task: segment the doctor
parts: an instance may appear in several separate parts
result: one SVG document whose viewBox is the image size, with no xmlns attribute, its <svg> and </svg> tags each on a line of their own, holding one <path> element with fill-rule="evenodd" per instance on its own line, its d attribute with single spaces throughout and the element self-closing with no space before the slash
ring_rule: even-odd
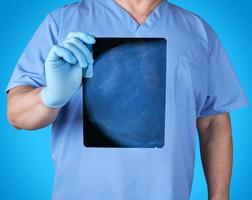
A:
<svg viewBox="0 0 252 200">
<path fill-rule="evenodd" d="M 207 23 L 198 16 L 174 5 L 165 0 L 84 0 L 77 3 L 65 6 L 51 13 L 47 16 L 34 35 L 19 60 L 6 90 L 8 94 L 8 117 L 11 124 L 18 129 L 34 130 L 52 124 L 53 146 L 52 154 L 55 166 L 55 181 L 52 199 L 57 200 L 79 200 L 83 199 L 94 200 L 188 200 L 190 196 L 194 168 L 195 140 L 197 129 L 199 134 L 202 161 L 208 187 L 208 198 L 212 200 L 228 200 L 232 163 L 232 142 L 229 112 L 235 109 L 246 105 L 247 101 L 233 68 L 216 34 Z M 95 37 L 163 37 L 167 39 L 166 111 L 165 144 L 163 148 L 88 148 L 83 145 L 81 74 L 82 68 L 86 71 L 85 77 L 92 78 L 92 66 L 94 62 L 89 48 L 95 43 Z"/>
</svg>

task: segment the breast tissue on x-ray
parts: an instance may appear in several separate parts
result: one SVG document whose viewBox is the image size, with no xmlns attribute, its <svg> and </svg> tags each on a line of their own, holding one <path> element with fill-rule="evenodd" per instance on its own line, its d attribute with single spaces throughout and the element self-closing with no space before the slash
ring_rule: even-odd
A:
<svg viewBox="0 0 252 200">
<path fill-rule="evenodd" d="M 152 148 L 156 147 L 160 148 L 164 146 L 165 109 L 166 75 L 166 40 L 163 38 L 96 38 L 96 42 L 93 47 L 93 56 L 95 61 L 93 67 L 93 78 L 83 78 L 83 142 L 85 147 L 107 147 L 136 148 Z"/>
</svg>

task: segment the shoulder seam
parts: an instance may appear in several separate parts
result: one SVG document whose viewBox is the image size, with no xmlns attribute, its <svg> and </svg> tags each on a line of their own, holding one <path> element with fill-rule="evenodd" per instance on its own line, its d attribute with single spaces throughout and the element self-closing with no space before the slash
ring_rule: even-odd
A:
<svg viewBox="0 0 252 200">
<path fill-rule="evenodd" d="M 62 19 L 61 14 L 61 10 L 59 16 L 60 14 L 59 19 L 60 20 L 58 20 L 54 17 L 52 13 L 49 13 L 48 16 L 52 19 L 54 24 L 56 25 L 57 29 L 57 44 L 59 40 L 60 31 L 61 23 L 61 17 Z"/>
</svg>

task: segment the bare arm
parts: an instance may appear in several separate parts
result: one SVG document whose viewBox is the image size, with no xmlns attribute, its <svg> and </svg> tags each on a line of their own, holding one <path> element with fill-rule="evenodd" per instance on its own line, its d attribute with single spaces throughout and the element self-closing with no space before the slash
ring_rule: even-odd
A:
<svg viewBox="0 0 252 200">
<path fill-rule="evenodd" d="M 8 103 L 7 114 L 9 121 L 15 128 L 20 129 L 25 129 L 32 130 L 41 128 L 46 126 L 52 123 L 56 118 L 58 114 L 59 110 L 57 109 L 51 109 L 45 106 L 41 100 L 40 95 L 40 90 L 43 88 L 35 88 L 28 86 L 19 86 L 10 90 L 8 94 Z"/>
<path fill-rule="evenodd" d="M 206 179 L 208 187 L 208 196 L 209 200 L 229 200 L 229 192 L 230 182 L 232 170 L 232 158 L 233 154 L 232 151 L 232 147 L 231 124 L 229 114 L 215 115 L 217 116 L 203 117 L 198 119 L 197 124 L 199 134 L 201 154 L 202 161 Z"/>
</svg>

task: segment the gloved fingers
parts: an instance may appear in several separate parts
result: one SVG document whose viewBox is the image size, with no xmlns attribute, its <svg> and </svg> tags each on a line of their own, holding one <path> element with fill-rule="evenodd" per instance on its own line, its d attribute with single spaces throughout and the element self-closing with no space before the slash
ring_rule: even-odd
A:
<svg viewBox="0 0 252 200">
<path fill-rule="evenodd" d="M 67 62 L 71 64 L 76 64 L 77 62 L 77 61 L 73 54 L 72 53 L 72 52 L 65 48 L 57 45 L 56 45 L 54 46 L 53 46 L 47 58 L 47 62 L 52 62 L 61 60 L 59 59 L 63 59 Z"/>
<path fill-rule="evenodd" d="M 73 37 L 78 38 L 82 41 L 87 44 L 94 44 L 96 41 L 95 40 L 90 34 L 82 32 L 70 32 L 67 37 L 68 38 L 66 39 L 71 38 Z"/>
<path fill-rule="evenodd" d="M 71 43 L 80 49 L 85 56 L 85 58 L 88 64 L 93 64 L 94 62 L 92 54 L 85 44 L 79 39 L 77 38 L 72 37 L 72 38 L 67 39 L 66 41 L 67 43 Z"/>
<path fill-rule="evenodd" d="M 88 67 L 85 73 L 85 78 L 92 78 L 93 76 L 93 65 L 88 65 Z"/>
<path fill-rule="evenodd" d="M 73 44 L 68 42 L 63 42 L 62 45 L 64 47 L 70 51 L 71 51 L 71 52 L 75 57 L 77 59 L 78 63 L 81 67 L 86 68 L 88 65 L 87 60 L 86 62 L 85 56 L 79 48 Z"/>
</svg>

